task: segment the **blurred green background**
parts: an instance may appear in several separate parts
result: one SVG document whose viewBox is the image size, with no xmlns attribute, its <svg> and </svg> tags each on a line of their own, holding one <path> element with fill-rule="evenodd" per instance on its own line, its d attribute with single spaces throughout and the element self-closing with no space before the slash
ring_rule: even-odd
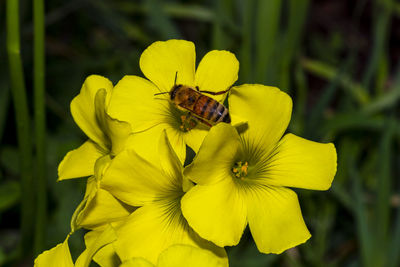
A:
<svg viewBox="0 0 400 267">
<path fill-rule="evenodd" d="M 239 83 L 259 83 L 276 86 L 287 92 L 294 100 L 292 120 L 288 131 L 315 141 L 336 143 L 338 155 L 338 171 L 332 187 L 328 192 L 297 190 L 305 220 L 313 236 L 307 243 L 287 251 L 280 255 L 263 255 L 258 252 L 247 229 L 238 247 L 228 248 L 231 266 L 350 266 L 393 267 L 400 266 L 400 125 L 399 112 L 400 84 L 400 2 L 392 0 L 358 1 L 334 0 L 216 0 L 163 1 L 159 0 L 128 1 L 124 0 L 59 0 L 45 1 L 45 16 L 41 10 L 41 1 L 25 1 L 7 0 L 0 3 L 0 266 L 31 266 L 33 258 L 40 252 L 62 242 L 69 231 L 70 217 L 84 194 L 85 178 L 57 183 L 57 166 L 67 151 L 76 148 L 85 140 L 85 136 L 74 123 L 69 111 L 69 102 L 77 95 L 84 80 L 89 74 L 102 74 L 115 83 L 126 74 L 141 75 L 138 62 L 141 52 L 154 41 L 181 38 L 192 41 L 196 44 L 197 62 L 210 49 L 223 49 L 233 51 L 240 61 Z M 72 254 L 76 257 L 83 248 L 82 231 L 69 241 Z M 45 35 L 40 25 L 45 20 Z M 21 48 L 16 45 L 20 35 Z M 43 61 L 46 67 L 43 77 Z"/>
</svg>

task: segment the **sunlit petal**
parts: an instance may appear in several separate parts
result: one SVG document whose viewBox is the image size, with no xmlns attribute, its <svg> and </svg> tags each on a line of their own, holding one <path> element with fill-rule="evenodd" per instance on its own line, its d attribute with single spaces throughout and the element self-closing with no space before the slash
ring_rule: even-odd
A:
<svg viewBox="0 0 400 267">
<path fill-rule="evenodd" d="M 179 206 L 179 197 L 177 200 L 163 201 L 153 204 L 144 206 L 132 213 L 126 223 L 117 229 L 118 239 L 114 244 L 117 252 L 122 261 L 127 260 L 131 258 L 138 257 L 144 258 L 156 265 L 158 257 L 162 251 L 174 244 L 185 244 L 211 250 L 213 254 L 222 260 L 226 257 L 224 249 L 216 247 L 212 243 L 199 238 L 190 228 L 181 214 Z"/>
<path fill-rule="evenodd" d="M 213 50 L 209 52 L 202 58 L 196 71 L 195 78 L 195 85 L 199 87 L 201 91 L 206 91 L 217 92 L 224 91 L 230 88 L 236 81 L 238 79 L 239 63 L 234 54 L 228 51 Z M 225 94 L 219 95 L 209 95 L 213 98 L 219 101 L 223 101 Z"/>
<path fill-rule="evenodd" d="M 64 242 L 49 250 L 47 250 L 42 253 L 35 259 L 34 263 L 34 267 L 72 267 L 74 266 L 70 252 L 68 244 L 69 235 L 68 235 Z"/>
<path fill-rule="evenodd" d="M 210 185 L 197 185 L 184 195 L 181 201 L 182 212 L 191 227 L 203 238 L 211 241 L 219 246 L 230 246 L 238 244 L 246 225 L 246 208 L 244 200 L 241 194 L 239 186 L 231 178 L 222 180 L 218 183 Z"/>
<path fill-rule="evenodd" d="M 153 96 L 160 91 L 149 81 L 143 78 L 136 76 L 132 76 L 126 75 L 117 84 L 113 90 L 110 102 L 107 111 L 111 117 L 119 120 L 128 122 L 131 126 L 133 132 L 139 132 L 150 128 L 168 120 L 168 110 L 170 106 L 168 95 Z"/>
<path fill-rule="evenodd" d="M 155 199 L 159 198 L 161 194 L 179 190 L 181 185 L 181 178 L 164 174 L 160 166 L 155 163 L 150 162 L 140 156 L 133 150 L 128 149 L 118 154 L 113 160 L 110 166 L 103 176 L 101 187 L 107 190 L 119 199 L 132 206 L 140 206 L 146 203 L 152 202 Z"/>
<path fill-rule="evenodd" d="M 255 153 L 269 154 L 282 136 L 286 129 L 290 120 L 292 109 L 292 100 L 287 94 L 279 90 L 278 88 L 255 84 L 253 85 L 246 84 L 232 88 L 229 98 L 228 97 L 231 119 L 233 125 L 243 122 L 247 122 L 249 128 L 242 134 L 245 145 L 245 149 L 251 149 L 254 144 L 259 144 L 257 151 L 248 151 L 248 153 Z"/>
<path fill-rule="evenodd" d="M 173 245 L 161 253 L 159 257 L 157 267 L 172 267 L 170 266 L 179 267 L 188 267 L 186 266 L 195 267 L 205 267 L 203 266 L 212 267 L 221 267 L 226 266 L 226 263 L 209 251 L 195 247 L 186 245 Z"/>
<path fill-rule="evenodd" d="M 140 60 L 140 67 L 144 75 L 158 87 L 161 92 L 169 92 L 174 84 L 176 73 L 177 75 L 177 84 L 182 84 L 192 86 L 194 85 L 195 65 L 195 48 L 193 43 L 185 40 L 170 40 L 166 41 L 160 41 L 152 43 L 142 54 Z"/>
<path fill-rule="evenodd" d="M 198 184 L 204 185 L 207 184 L 216 183 L 224 179 L 231 179 L 231 169 L 235 162 L 240 142 L 239 135 L 234 127 L 225 123 L 220 123 L 213 127 L 212 127 L 208 134 L 205 138 L 192 164 L 186 167 L 184 171 L 185 176 L 189 177 L 193 181 Z"/>
<path fill-rule="evenodd" d="M 107 94 L 110 93 L 113 87 L 112 83 L 107 79 L 101 76 L 95 75 L 90 75 L 85 81 L 81 89 L 80 94 L 73 99 L 71 103 L 71 112 L 73 117 L 75 121 L 85 134 L 92 140 L 104 149 L 106 149 L 110 146 L 108 138 L 103 131 L 101 127 L 98 122 L 96 112 L 98 112 L 101 107 L 96 108 L 95 103 L 95 97 L 99 89 L 104 89 Z M 104 107 L 103 110 L 104 113 Z"/>
<path fill-rule="evenodd" d="M 333 180 L 336 170 L 336 151 L 333 143 L 325 144 L 319 143 L 307 140 L 291 134 L 287 134 L 280 141 L 277 146 L 273 151 L 271 156 L 268 158 L 255 176 L 260 177 L 259 182 L 264 184 L 282 186 L 319 190 L 325 190 L 329 189 Z"/>
<path fill-rule="evenodd" d="M 76 267 L 84 267 L 89 266 L 89 265 L 93 258 L 96 253 L 104 247 L 113 242 L 117 239 L 117 236 L 112 226 L 110 224 L 105 230 L 98 234 L 94 235 L 92 240 L 85 240 L 86 245 L 86 249 L 78 258 L 75 264 Z"/>
<path fill-rule="evenodd" d="M 253 238 L 260 252 L 267 253 L 274 253 L 279 254 L 288 249 L 303 243 L 308 240 L 311 236 L 303 220 L 297 196 L 292 190 L 281 187 L 252 186 L 246 193 L 248 212 L 247 217 Z"/>
<path fill-rule="evenodd" d="M 67 154 L 59 165 L 58 168 L 58 181 L 74 178 L 89 176 L 94 174 L 94 167 L 96 160 L 106 153 L 97 145 L 93 141 L 89 140 L 82 145 L 78 148 L 67 153 Z"/>
</svg>

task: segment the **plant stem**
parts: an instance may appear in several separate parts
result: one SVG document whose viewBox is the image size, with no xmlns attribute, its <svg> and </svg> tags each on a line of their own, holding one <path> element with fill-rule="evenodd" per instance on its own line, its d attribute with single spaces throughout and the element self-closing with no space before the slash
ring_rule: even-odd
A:
<svg viewBox="0 0 400 267">
<path fill-rule="evenodd" d="M 16 119 L 17 134 L 20 157 L 21 181 L 21 190 L 22 194 L 21 203 L 21 251 L 22 255 L 26 255 L 30 252 L 32 232 L 32 221 L 34 217 L 34 207 L 32 185 L 32 152 L 28 109 L 21 56 L 20 53 L 19 8 L 19 0 L 7 0 L 7 10 L 6 14 L 7 28 L 7 51 L 8 55 L 12 97 L 13 97 Z"/>
<path fill-rule="evenodd" d="M 37 183 L 37 199 L 35 233 L 34 250 L 36 255 L 44 249 L 44 241 L 46 225 L 46 206 L 47 201 L 46 194 L 46 152 L 45 145 L 46 135 L 45 131 L 46 127 L 45 104 L 45 31 L 44 0 L 33 0 L 33 13 L 34 35 L 34 67 L 33 71 L 34 85 L 34 108 L 35 130 L 36 151 Z"/>
</svg>

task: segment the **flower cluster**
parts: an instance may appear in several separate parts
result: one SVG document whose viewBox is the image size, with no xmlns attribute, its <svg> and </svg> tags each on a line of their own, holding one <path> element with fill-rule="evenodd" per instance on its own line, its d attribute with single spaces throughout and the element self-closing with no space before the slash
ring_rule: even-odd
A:
<svg viewBox="0 0 400 267">
<path fill-rule="evenodd" d="M 322 190 L 329 189 L 336 171 L 336 152 L 333 144 L 316 143 L 291 134 L 284 134 L 290 120 L 292 109 L 291 97 L 277 88 L 254 84 L 230 87 L 237 81 L 239 64 L 234 54 L 226 51 L 212 51 L 206 54 L 196 69 L 194 43 L 181 40 L 170 40 L 163 42 L 155 42 L 144 51 L 140 59 L 140 67 L 147 79 L 136 76 L 126 76 L 114 86 L 104 77 L 93 75 L 86 79 L 79 94 L 71 103 L 71 112 L 75 121 L 89 139 L 84 144 L 67 154 L 59 166 L 59 180 L 88 177 L 85 196 L 73 215 L 71 222 L 71 232 L 63 243 L 41 254 L 35 261 L 35 266 L 88 266 L 92 259 L 102 266 L 229 266 L 224 246 L 237 246 L 247 224 L 260 253 L 278 253 L 305 242 L 311 236 L 303 220 L 296 193 L 289 187 Z M 185 109 L 171 101 L 172 94 L 159 94 L 169 91 L 177 85 L 182 85 L 205 95 L 208 102 L 215 100 L 228 103 L 231 123 L 219 122 L 210 127 L 195 110 Z M 73 264 L 68 246 L 68 237 L 80 227 L 89 231 L 85 234 L 86 249 Z M 188 146 L 196 153 L 193 160 L 187 158 Z M 218 112 L 214 109 L 207 109 L 209 113 Z M 203 103 L 203 114 L 208 105 Z M 215 94 L 224 90 L 227 94 Z"/>
</svg>

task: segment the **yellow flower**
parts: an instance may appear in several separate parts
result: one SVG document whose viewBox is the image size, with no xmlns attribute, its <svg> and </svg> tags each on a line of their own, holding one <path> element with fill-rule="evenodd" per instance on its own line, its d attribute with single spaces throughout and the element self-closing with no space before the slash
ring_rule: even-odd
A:
<svg viewBox="0 0 400 267">
<path fill-rule="evenodd" d="M 157 264 L 155 265 L 148 261 L 142 258 L 133 258 L 123 262 L 119 267 L 188 267 L 186 266 L 195 267 L 222 267 L 226 264 L 223 262 L 209 251 L 194 247 L 186 245 L 173 245 L 167 249 L 162 252 L 158 258 Z"/>
<path fill-rule="evenodd" d="M 81 89 L 80 94 L 73 99 L 71 103 L 71 113 L 76 123 L 90 139 L 77 149 L 70 151 L 59 165 L 58 172 L 59 176 L 58 181 L 80 177 L 91 176 L 88 180 L 86 193 L 84 199 L 78 207 L 72 219 L 71 226 L 73 232 L 80 227 L 84 227 L 92 229 L 100 225 L 120 218 L 129 215 L 130 211 L 127 207 L 114 198 L 111 194 L 99 187 L 102 176 L 102 172 L 106 169 L 112 157 L 124 149 L 131 132 L 129 124 L 125 122 L 118 121 L 110 117 L 106 111 L 113 88 L 112 83 L 107 79 L 97 75 L 91 75 L 85 81 Z"/>
<path fill-rule="evenodd" d="M 153 140 L 158 140 L 162 131 L 166 129 L 169 139 L 180 160 L 184 162 L 187 144 L 196 152 L 209 129 L 209 127 L 201 123 L 194 124 L 192 130 L 181 129 L 183 122 L 182 117 L 185 113 L 179 110 L 170 102 L 168 94 L 155 96 L 154 94 L 162 92 L 169 92 L 174 84 L 175 78 L 177 74 L 177 83 L 193 87 L 198 86 L 201 90 L 217 92 L 226 90 L 237 80 L 239 64 L 235 56 L 227 51 L 212 51 L 206 54 L 195 71 L 195 48 L 192 42 L 181 40 L 169 40 L 156 42 L 149 46 L 142 54 L 140 60 L 140 68 L 148 80 L 135 76 L 126 76 L 115 86 L 108 111 L 111 116 L 120 120 L 129 122 L 134 133 L 147 132 L 134 135 L 134 147 L 137 152 L 147 158 L 153 155 L 152 151 L 157 150 L 157 143 Z M 225 95 L 211 96 L 221 102 Z"/>
<path fill-rule="evenodd" d="M 259 85 L 244 85 L 232 88 L 229 103 L 233 126 L 237 124 L 237 128 L 227 124 L 219 124 L 210 130 L 192 164 L 185 168 L 184 175 L 198 184 L 184 195 L 181 202 L 183 214 L 192 228 L 202 237 L 213 242 L 218 246 L 237 245 L 248 222 L 253 237 L 259 250 L 264 253 L 280 253 L 289 248 L 305 242 L 310 236 L 302 217 L 296 193 L 286 187 L 293 187 L 320 190 L 328 190 L 336 173 L 336 152 L 333 144 L 322 144 L 306 140 L 291 134 L 283 135 L 290 120 L 292 105 L 290 97 L 276 88 Z"/>
<path fill-rule="evenodd" d="M 60 164 L 58 170 L 59 181 L 73 178 L 89 176 L 94 174 L 94 166 L 97 159 L 105 155 L 115 155 L 123 149 L 131 131 L 128 123 L 115 120 L 108 115 L 106 111 L 113 88 L 112 83 L 107 79 L 101 76 L 95 75 L 90 75 L 85 81 L 81 89 L 80 94 L 73 99 L 70 106 L 72 115 L 76 123 L 84 133 L 88 136 L 89 140 L 77 149 L 70 151 L 64 158 Z"/>
<path fill-rule="evenodd" d="M 210 250 L 213 254 L 227 262 L 225 250 L 216 246 L 212 243 L 201 238 L 189 227 L 181 212 L 180 205 L 181 198 L 192 185 L 188 180 L 184 180 L 182 176 L 183 167 L 172 148 L 164 131 L 159 141 L 158 151 L 152 151 L 160 157 L 156 162 L 150 162 L 141 157 L 133 150 L 126 150 L 118 154 L 113 160 L 103 178 L 102 187 L 109 191 L 119 199 L 132 206 L 140 206 L 125 220 L 125 224 L 115 227 L 118 238 L 114 243 L 114 247 L 119 257 L 123 261 L 136 257 L 141 257 L 155 264 L 160 253 L 172 245 L 177 244 L 189 245 Z"/>
</svg>

